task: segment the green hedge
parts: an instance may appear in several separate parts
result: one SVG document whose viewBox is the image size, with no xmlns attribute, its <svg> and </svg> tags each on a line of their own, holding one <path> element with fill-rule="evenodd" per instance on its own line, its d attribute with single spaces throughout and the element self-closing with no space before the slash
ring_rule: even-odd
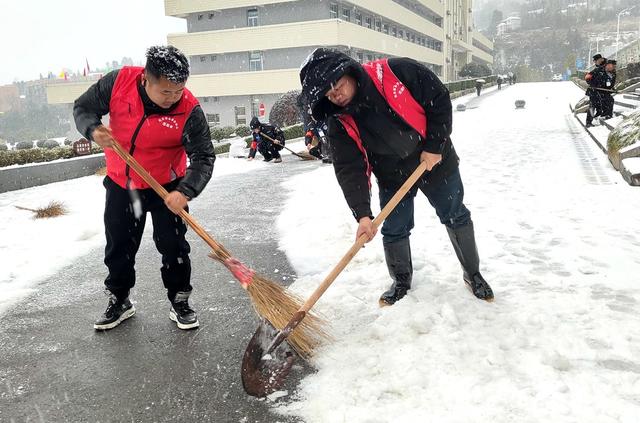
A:
<svg viewBox="0 0 640 423">
<path fill-rule="evenodd" d="M 15 149 L 18 150 L 25 150 L 32 149 L 33 147 L 33 142 L 31 141 L 20 141 L 15 145 Z"/>
<path fill-rule="evenodd" d="M 240 125 L 235 128 L 235 132 L 237 136 L 241 137 L 245 137 L 251 135 L 251 128 L 245 125 Z"/>
<path fill-rule="evenodd" d="M 221 143 L 217 144 L 214 144 L 214 150 L 216 155 L 226 153 L 228 153 L 230 148 L 230 143 Z"/>
<path fill-rule="evenodd" d="M 26 149 L 18 150 L 0 151 L 0 167 L 15 165 L 22 165 L 32 163 L 47 162 L 60 159 L 66 159 L 74 157 L 74 153 L 72 147 L 57 147 L 49 149 Z M 101 148 L 95 145 L 92 149 L 92 154 L 97 154 L 103 152 Z"/>
<path fill-rule="evenodd" d="M 225 126 L 223 127 L 215 127 L 211 129 L 211 136 L 212 140 L 221 140 L 227 138 L 229 138 L 235 131 L 237 129 L 231 126 Z"/>
</svg>

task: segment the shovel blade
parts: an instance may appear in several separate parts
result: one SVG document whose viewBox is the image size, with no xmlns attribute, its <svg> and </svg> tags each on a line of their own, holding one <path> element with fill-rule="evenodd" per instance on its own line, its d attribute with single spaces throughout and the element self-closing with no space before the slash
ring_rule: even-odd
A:
<svg viewBox="0 0 640 423">
<path fill-rule="evenodd" d="M 296 354 L 287 342 L 281 342 L 270 354 L 266 353 L 279 331 L 264 319 L 258 327 L 254 335 L 251 339 L 244 353 L 241 371 L 241 376 L 244 389 L 247 394 L 257 397 L 264 397 L 278 390 L 284 383 L 292 367 Z"/>
</svg>

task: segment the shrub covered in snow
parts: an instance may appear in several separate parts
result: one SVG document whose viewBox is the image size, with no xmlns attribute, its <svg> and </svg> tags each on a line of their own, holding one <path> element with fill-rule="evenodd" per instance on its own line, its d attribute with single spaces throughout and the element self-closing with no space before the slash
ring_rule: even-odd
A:
<svg viewBox="0 0 640 423">
<path fill-rule="evenodd" d="M 21 165 L 31 163 L 46 162 L 61 159 L 65 159 L 74 157 L 74 153 L 72 148 L 67 146 L 47 149 L 46 148 L 40 149 L 28 148 L 30 149 L 20 149 L 5 151 L 0 151 L 0 167 L 15 165 Z M 102 149 L 94 144 L 91 151 L 93 155 L 103 152 Z"/>
<path fill-rule="evenodd" d="M 67 146 L 71 145 L 72 143 L 72 141 L 71 140 L 67 138 L 67 139 L 64 140 L 64 145 Z"/>
<path fill-rule="evenodd" d="M 46 139 L 41 139 L 43 140 L 37 140 L 36 142 L 36 146 L 39 148 L 44 148 L 44 145 L 46 141 Z"/>
<path fill-rule="evenodd" d="M 18 150 L 23 150 L 32 149 L 33 147 L 33 142 L 31 141 L 20 141 L 15 145 L 15 149 Z"/>
<path fill-rule="evenodd" d="M 459 73 L 460 78 L 465 78 L 469 77 L 474 78 L 480 77 L 487 76 L 491 75 L 491 70 L 487 65 L 481 64 L 475 62 L 471 62 L 464 65 Z"/>
<path fill-rule="evenodd" d="M 615 157 L 620 149 L 622 149 L 640 141 L 640 109 L 622 120 L 610 133 L 607 142 L 607 148 L 609 157 L 614 165 Z"/>
<path fill-rule="evenodd" d="M 230 126 L 225 126 L 223 127 L 215 127 L 211 129 L 211 138 L 214 140 L 218 140 L 218 141 L 223 139 L 228 138 L 234 133 L 235 129 L 234 127 Z"/>
<path fill-rule="evenodd" d="M 8 147 L 6 143 L 0 143 L 0 151 L 7 151 L 8 149 Z"/>
<path fill-rule="evenodd" d="M 235 134 L 240 137 L 245 137 L 250 135 L 251 134 L 251 130 L 248 126 L 244 125 L 240 125 L 235 128 Z"/>
<path fill-rule="evenodd" d="M 53 148 L 60 147 L 60 145 L 56 140 L 50 139 L 44 142 L 41 148 L 51 149 Z"/>
<path fill-rule="evenodd" d="M 269 122 L 273 125 L 278 126 L 282 128 L 287 126 L 296 124 L 302 122 L 302 112 L 298 105 L 298 97 L 301 91 L 297 91 L 290 91 L 282 95 L 274 104 L 269 115 Z"/>
</svg>

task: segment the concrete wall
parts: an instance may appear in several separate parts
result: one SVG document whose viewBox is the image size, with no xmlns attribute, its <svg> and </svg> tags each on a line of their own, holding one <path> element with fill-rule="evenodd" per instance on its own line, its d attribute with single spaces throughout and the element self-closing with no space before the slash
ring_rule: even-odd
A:
<svg viewBox="0 0 640 423">
<path fill-rule="evenodd" d="M 236 126 L 235 115 L 235 106 L 244 106 L 246 111 L 246 120 L 247 126 L 252 117 L 251 112 L 251 102 L 252 96 L 226 96 L 224 97 L 219 97 L 217 102 L 212 101 L 211 97 L 207 103 L 202 99 L 200 99 L 201 106 L 205 114 L 220 114 L 220 126 Z M 260 103 L 265 103 L 265 117 L 260 121 L 266 121 L 272 108 L 274 103 L 279 99 L 282 94 L 265 94 L 252 97 Z"/>
<path fill-rule="evenodd" d="M 325 19 L 329 19 L 329 1 L 305 0 L 300 1 L 277 4 L 258 6 L 258 22 L 259 26 Z M 195 32 L 248 27 L 247 10 L 254 7 L 246 7 L 207 12 L 203 12 L 191 14 L 187 17 L 187 27 L 188 32 Z M 209 13 L 213 13 L 213 18 L 209 19 Z M 202 15 L 202 19 L 198 20 L 198 15 Z"/>
<path fill-rule="evenodd" d="M 54 162 L 40 163 L 8 168 L 0 168 L 0 193 L 21 189 L 92 175 L 100 168 L 105 166 L 104 154 L 100 154 L 63 160 Z"/>
</svg>

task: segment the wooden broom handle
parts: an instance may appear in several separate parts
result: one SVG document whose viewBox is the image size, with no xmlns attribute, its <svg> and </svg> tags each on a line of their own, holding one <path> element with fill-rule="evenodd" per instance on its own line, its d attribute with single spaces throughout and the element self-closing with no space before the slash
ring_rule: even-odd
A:
<svg viewBox="0 0 640 423">
<path fill-rule="evenodd" d="M 114 139 L 113 146 L 113 150 L 164 200 L 168 196 L 168 191 L 160 184 L 141 166 L 137 160 L 133 157 Z M 186 210 L 182 209 L 178 215 L 215 251 L 222 261 L 230 256 L 229 252 L 211 236 L 205 230 Z"/>
<path fill-rule="evenodd" d="M 363 233 L 356 241 L 348 251 L 303 305 L 299 311 L 308 312 L 329 287 L 367 241 L 367 235 Z M 427 169 L 426 161 L 421 163 L 379 213 L 372 222 L 376 230 L 388 216 Z"/>
</svg>

